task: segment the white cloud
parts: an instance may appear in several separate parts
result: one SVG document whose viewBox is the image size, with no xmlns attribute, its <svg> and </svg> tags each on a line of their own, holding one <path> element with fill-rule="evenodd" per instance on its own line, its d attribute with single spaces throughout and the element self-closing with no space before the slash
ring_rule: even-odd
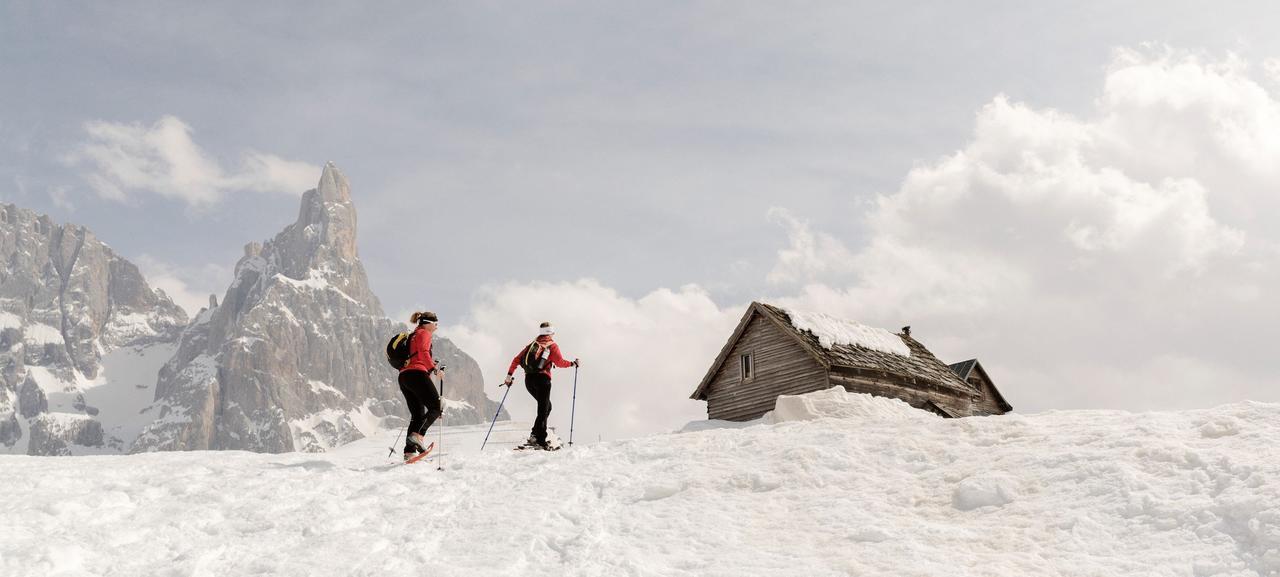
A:
<svg viewBox="0 0 1280 577">
<path fill-rule="evenodd" d="M 187 311 L 189 316 L 193 316 L 202 308 L 208 306 L 210 295 L 219 295 L 231 281 L 232 271 L 227 267 L 211 264 L 194 267 L 175 266 L 157 259 L 149 255 L 143 254 L 133 260 L 152 287 L 163 290 L 175 303 Z"/>
<path fill-rule="evenodd" d="M 770 221 L 784 226 L 787 230 L 790 247 L 778 251 L 777 260 L 774 267 L 767 276 L 767 281 L 773 284 L 801 284 L 821 278 L 829 281 L 836 277 L 852 272 L 852 255 L 842 242 L 827 233 L 813 233 L 808 222 L 798 218 L 785 208 L 773 207 L 767 212 Z"/>
<path fill-rule="evenodd" d="M 823 278 L 783 302 L 845 314 L 882 326 L 915 325 L 922 339 L 948 360 L 979 355 L 1011 391 L 1011 402 L 1024 408 L 1063 406 L 1180 407 L 1187 399 L 1228 401 L 1247 397 L 1277 399 L 1270 367 L 1248 359 L 1268 353 L 1260 343 L 1273 341 L 1280 310 L 1259 297 L 1280 290 L 1275 268 L 1280 240 L 1275 183 L 1280 170 L 1280 102 L 1248 75 L 1248 67 L 1234 55 L 1216 61 L 1197 54 L 1158 48 L 1117 51 L 1093 115 L 1079 118 L 998 97 L 978 113 L 973 140 L 956 153 L 913 170 L 896 192 L 883 196 L 868 220 L 872 239 L 850 259 L 860 278 L 851 284 Z M 1221 382 L 1194 382 L 1216 374 Z M 1256 364 L 1252 374 L 1237 365 Z"/>
<path fill-rule="evenodd" d="M 1263 68 L 1266 78 L 1271 82 L 1275 84 L 1280 84 L 1280 58 L 1267 58 L 1263 64 Z"/>
<path fill-rule="evenodd" d="M 76 208 L 74 204 L 68 197 L 68 188 L 64 186 L 51 186 L 49 189 L 49 195 L 54 205 L 55 206 L 72 213 Z"/>
<path fill-rule="evenodd" d="M 95 121 L 84 124 L 88 139 L 64 158 L 68 164 L 84 169 L 83 177 L 101 197 L 120 202 L 129 201 L 134 193 L 143 192 L 183 200 L 194 207 L 218 203 L 226 194 L 243 191 L 297 195 L 314 186 L 319 167 L 302 162 L 286 160 L 274 155 L 251 151 L 244 153 L 239 170 L 227 170 L 193 140 L 191 127 L 175 116 L 165 116 L 151 126 Z"/>
<path fill-rule="evenodd" d="M 12 178 L 17 198 L 26 198 L 28 191 L 26 181 L 20 175 L 16 174 Z"/>
<path fill-rule="evenodd" d="M 737 322 L 745 307 L 720 308 L 697 286 L 687 286 L 677 290 L 659 289 L 637 299 L 627 298 L 591 279 L 568 283 L 512 283 L 480 289 L 468 318 L 458 325 L 442 324 L 442 332 L 478 360 L 490 383 L 489 396 L 501 395 L 495 385 L 500 382 L 512 359 L 536 335 L 539 322 L 550 321 L 557 327 L 557 340 L 565 354 L 583 360 L 577 398 L 576 438 L 595 440 L 598 434 L 608 439 L 674 429 L 691 420 L 705 418 L 705 404 L 688 399 Z M 573 369 L 554 371 L 552 424 L 567 438 L 573 382 Z M 531 419 L 535 408 L 517 369 L 517 385 L 507 401 L 518 418 Z"/>
</svg>

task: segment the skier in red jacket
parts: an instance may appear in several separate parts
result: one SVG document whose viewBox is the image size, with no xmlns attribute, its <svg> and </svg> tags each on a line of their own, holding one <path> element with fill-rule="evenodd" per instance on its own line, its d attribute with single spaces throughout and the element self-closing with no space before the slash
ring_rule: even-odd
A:
<svg viewBox="0 0 1280 577">
<path fill-rule="evenodd" d="M 551 449 L 547 443 L 547 422 L 552 406 L 550 401 L 551 383 L 551 372 L 553 367 L 565 368 L 579 365 L 579 360 L 567 361 L 552 337 L 556 333 L 549 322 L 543 322 L 540 326 L 538 337 L 518 353 L 510 365 L 504 385 L 511 386 L 514 372 L 517 366 L 524 368 L 526 388 L 537 402 L 537 416 L 534 422 L 529 439 L 524 446 L 546 450 Z"/>
<path fill-rule="evenodd" d="M 410 356 L 408 362 L 400 371 L 398 377 L 399 386 L 406 400 L 411 415 L 403 457 L 407 460 L 426 449 L 424 433 L 442 414 L 441 400 L 430 375 L 442 373 L 432 357 L 432 336 L 438 326 L 438 318 L 433 312 L 416 312 L 411 315 L 410 322 L 417 325 L 410 338 Z"/>
</svg>

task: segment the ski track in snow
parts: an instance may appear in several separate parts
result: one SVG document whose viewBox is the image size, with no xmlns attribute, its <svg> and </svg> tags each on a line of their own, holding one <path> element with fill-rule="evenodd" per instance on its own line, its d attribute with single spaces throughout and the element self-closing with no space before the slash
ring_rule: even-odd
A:
<svg viewBox="0 0 1280 577">
<path fill-rule="evenodd" d="M 198 452 L 66 458 L 0 456 L 0 575 L 354 575 L 358 576 L 571 575 L 1161 576 L 1252 576 L 1280 574 L 1280 404 L 1245 403 L 1198 411 L 1155 413 L 1084 411 L 945 420 L 911 409 L 899 412 L 855 395 L 827 395 L 798 417 L 773 416 L 775 423 L 717 428 L 710 422 L 681 433 L 571 447 L 554 453 L 509 451 L 509 442 L 479 453 L 457 451 L 461 437 L 446 435 L 445 471 L 433 459 L 409 466 L 386 464 L 387 438 L 368 439 L 327 454 L 260 455 L 241 452 Z M 866 418 L 823 418 L 822 402 L 839 414 L 867 414 Z M 486 427 L 471 427 L 465 443 L 478 447 Z"/>
</svg>

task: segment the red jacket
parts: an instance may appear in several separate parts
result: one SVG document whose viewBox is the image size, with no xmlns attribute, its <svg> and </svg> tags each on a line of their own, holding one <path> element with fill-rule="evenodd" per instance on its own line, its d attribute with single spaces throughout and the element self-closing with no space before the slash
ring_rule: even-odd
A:
<svg viewBox="0 0 1280 577">
<path fill-rule="evenodd" d="M 557 343 L 548 338 L 544 341 L 541 336 L 536 342 L 549 348 L 548 362 L 541 372 L 550 378 L 553 367 L 566 368 L 574 365 L 572 362 L 567 360 L 563 357 Z M 532 343 L 527 345 L 516 355 L 511 364 L 508 371 L 508 376 L 513 375 L 515 370 L 520 364 Z"/>
<path fill-rule="evenodd" d="M 420 326 L 411 334 L 410 347 L 410 355 L 408 363 L 400 372 L 412 370 L 429 372 L 437 367 L 431 355 L 432 333 Z"/>
</svg>

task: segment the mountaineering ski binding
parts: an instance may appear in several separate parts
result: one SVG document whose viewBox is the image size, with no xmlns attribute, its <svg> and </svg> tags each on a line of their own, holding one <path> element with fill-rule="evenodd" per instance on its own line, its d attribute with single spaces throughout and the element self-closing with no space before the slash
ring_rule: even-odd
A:
<svg viewBox="0 0 1280 577">
<path fill-rule="evenodd" d="M 558 439 L 553 441 L 551 440 L 540 444 L 532 434 L 526 441 L 526 442 L 514 448 L 515 451 L 532 450 L 556 451 L 561 449 L 563 445 Z"/>
<path fill-rule="evenodd" d="M 415 463 L 425 458 L 432 452 L 435 447 L 435 442 L 432 442 L 422 450 L 416 453 L 405 453 L 404 462 L 406 465 Z"/>
</svg>

